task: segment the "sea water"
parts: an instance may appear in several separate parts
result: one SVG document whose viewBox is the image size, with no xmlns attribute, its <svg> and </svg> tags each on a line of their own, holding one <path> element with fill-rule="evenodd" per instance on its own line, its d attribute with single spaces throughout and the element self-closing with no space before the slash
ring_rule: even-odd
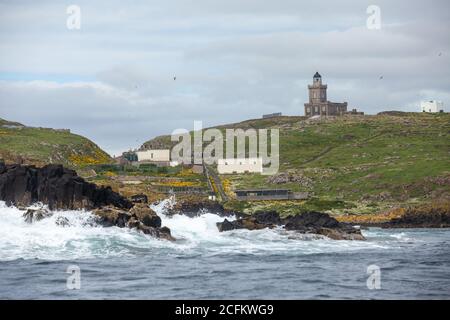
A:
<svg viewBox="0 0 450 320">
<path fill-rule="evenodd" d="M 450 298 L 450 229 L 384 229 L 372 228 L 362 231 L 368 241 L 336 241 L 321 237 L 288 232 L 281 228 L 252 231 L 246 230 L 219 232 L 215 224 L 225 219 L 208 212 L 193 218 L 182 215 L 168 216 L 164 215 L 169 199 L 151 207 L 162 217 L 162 224 L 170 228 L 177 241 L 173 242 L 156 239 L 132 229 L 113 227 L 106 228 L 97 224 L 95 217 L 88 211 L 54 211 L 50 217 L 31 223 L 24 222 L 23 211 L 0 202 L 0 299 L 223 299 L 419 299 Z M 73 266 L 79 269 L 80 290 L 73 290 L 66 284 Z M 379 268 L 379 290 L 367 284 L 374 266 Z M 66 224 L 59 223 L 63 218 Z"/>
</svg>

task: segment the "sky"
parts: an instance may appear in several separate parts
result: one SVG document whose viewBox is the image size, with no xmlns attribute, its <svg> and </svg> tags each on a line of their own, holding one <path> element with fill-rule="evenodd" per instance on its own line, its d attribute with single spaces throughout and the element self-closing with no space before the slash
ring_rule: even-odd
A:
<svg viewBox="0 0 450 320">
<path fill-rule="evenodd" d="M 307 86 L 317 70 L 322 76 L 323 82 L 328 84 L 328 100 L 336 102 L 348 101 L 350 109 L 357 108 L 370 115 L 387 110 L 418 111 L 421 100 L 441 100 L 447 112 L 450 108 L 450 1 L 357 0 L 351 1 L 252 0 L 78 1 L 48 1 L 0 0 L 0 117 L 32 126 L 67 128 L 91 139 L 113 156 L 137 146 L 154 137 L 181 128 L 192 130 L 194 120 L 203 121 L 203 127 L 261 117 L 265 113 L 281 112 L 285 115 L 304 115 L 304 104 L 308 99 Z M 66 20 L 73 21 L 73 12 L 66 11 L 73 4 L 80 9 L 80 29 L 68 28 Z M 372 28 L 372 11 L 366 12 L 370 4 L 379 7 L 379 28 Z"/>
</svg>

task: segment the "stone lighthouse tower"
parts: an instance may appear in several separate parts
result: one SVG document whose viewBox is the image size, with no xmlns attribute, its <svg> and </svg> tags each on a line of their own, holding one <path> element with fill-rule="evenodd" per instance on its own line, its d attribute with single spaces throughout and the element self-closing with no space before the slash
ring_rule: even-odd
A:
<svg viewBox="0 0 450 320">
<path fill-rule="evenodd" d="M 313 77 L 313 83 L 312 85 L 308 85 L 309 95 L 309 103 L 313 104 L 322 103 L 327 101 L 327 85 L 322 84 L 322 80 L 321 76 L 317 71 Z"/>
<path fill-rule="evenodd" d="M 347 112 L 347 102 L 341 103 L 337 103 L 331 102 L 327 100 L 327 85 L 322 83 L 322 78 L 320 74 L 316 72 L 313 77 L 313 85 L 308 85 L 309 95 L 309 102 L 304 104 L 305 110 L 305 116 L 311 117 L 317 115 L 333 116 L 342 115 Z"/>
</svg>

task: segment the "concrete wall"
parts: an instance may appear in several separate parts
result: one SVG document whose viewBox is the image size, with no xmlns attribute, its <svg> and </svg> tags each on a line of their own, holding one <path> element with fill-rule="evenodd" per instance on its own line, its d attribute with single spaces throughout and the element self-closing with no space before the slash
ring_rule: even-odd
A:
<svg viewBox="0 0 450 320">
<path fill-rule="evenodd" d="M 219 174 L 246 173 L 244 172 L 257 173 L 262 173 L 263 169 L 263 165 L 262 158 L 240 158 L 236 159 L 232 158 L 233 159 L 219 159 L 217 167 Z"/>
<path fill-rule="evenodd" d="M 162 149 L 160 150 L 152 150 L 138 151 L 136 152 L 138 159 L 138 161 L 145 161 L 166 162 L 170 162 L 170 150 L 168 149 Z"/>
</svg>

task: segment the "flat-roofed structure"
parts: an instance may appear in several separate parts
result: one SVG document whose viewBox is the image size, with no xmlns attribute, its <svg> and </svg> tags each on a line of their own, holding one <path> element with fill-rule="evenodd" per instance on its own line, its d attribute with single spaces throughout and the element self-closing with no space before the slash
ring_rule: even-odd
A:
<svg viewBox="0 0 450 320">
<path fill-rule="evenodd" d="M 246 172 L 251 173 L 263 173 L 263 162 L 262 158 L 230 158 L 226 159 L 218 159 L 217 169 L 220 174 L 246 173 Z"/>
<path fill-rule="evenodd" d="M 151 150 L 137 151 L 136 153 L 137 157 L 137 161 L 140 162 L 146 161 L 149 162 L 165 162 L 170 163 L 170 150 L 168 149 L 154 149 L 156 150 Z"/>
<path fill-rule="evenodd" d="M 429 100 L 431 101 L 422 101 L 420 105 L 421 109 L 422 112 L 435 113 L 439 112 L 443 112 L 444 107 L 443 106 L 443 102 L 441 101 Z"/>
<path fill-rule="evenodd" d="M 278 117 L 282 116 L 282 113 L 280 112 L 277 113 L 265 114 L 261 117 L 264 119 L 269 118 Z"/>
<path fill-rule="evenodd" d="M 245 201 L 258 200 L 303 200 L 308 199 L 310 193 L 306 192 L 293 192 L 288 189 L 247 189 L 245 190 L 235 190 L 236 199 Z"/>
</svg>

